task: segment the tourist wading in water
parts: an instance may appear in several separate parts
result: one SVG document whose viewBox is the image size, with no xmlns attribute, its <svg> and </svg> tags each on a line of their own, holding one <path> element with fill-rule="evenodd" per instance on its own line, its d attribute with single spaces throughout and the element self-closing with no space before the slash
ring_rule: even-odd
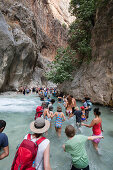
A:
<svg viewBox="0 0 113 170">
<path fill-rule="evenodd" d="M 65 105 L 66 109 L 66 114 L 68 117 L 72 117 L 73 116 L 72 109 L 74 106 L 74 104 L 71 96 L 68 96 L 67 98 L 66 107 Z"/>
<path fill-rule="evenodd" d="M 4 120 L 0 120 L 0 150 L 3 149 L 3 150 L 0 154 L 0 160 L 1 160 L 8 156 L 9 154 L 9 149 L 8 142 L 8 138 L 6 134 L 4 133 L 2 133 L 6 126 L 6 122 Z"/>
<path fill-rule="evenodd" d="M 65 152 L 68 152 L 72 157 L 72 166 L 71 170 L 89 170 L 88 156 L 87 155 L 85 147 L 85 142 L 88 140 L 94 140 L 98 138 L 103 138 L 103 136 L 91 136 L 87 137 L 89 136 L 79 135 L 75 135 L 75 129 L 72 125 L 68 125 L 65 130 L 66 136 L 67 136 L 69 140 L 62 146 Z"/>
<path fill-rule="evenodd" d="M 85 107 L 83 106 L 80 107 L 82 112 L 81 119 L 81 121 L 85 121 L 86 120 L 85 111 Z"/>
<path fill-rule="evenodd" d="M 16 170 L 20 169 L 25 170 L 30 169 L 30 170 L 34 168 L 34 170 L 51 170 L 50 162 L 49 159 L 50 141 L 47 139 L 43 137 L 43 133 L 47 132 L 48 128 L 49 130 L 50 125 L 49 121 L 42 118 L 37 118 L 35 121 L 31 122 L 30 127 L 30 128 L 33 133 L 34 134 L 28 134 L 26 135 L 17 152 L 14 159 L 11 170 Z"/>
<path fill-rule="evenodd" d="M 53 117 L 56 116 L 55 124 L 55 128 L 57 133 L 59 137 L 61 136 L 62 122 L 63 121 L 65 121 L 66 120 L 63 112 L 62 113 L 62 109 L 59 105 L 57 108 L 57 112 L 54 113 Z"/>
<path fill-rule="evenodd" d="M 82 126 L 87 126 L 85 127 L 91 128 L 92 126 L 93 136 L 102 136 L 102 130 L 103 132 L 102 127 L 102 119 L 100 118 L 101 112 L 100 113 L 99 108 L 95 108 L 94 111 L 95 118 L 93 119 L 90 125 L 82 123 Z M 96 138 L 98 139 L 93 140 L 93 145 L 96 150 L 98 150 L 98 145 L 101 139 L 100 138 Z"/>
</svg>

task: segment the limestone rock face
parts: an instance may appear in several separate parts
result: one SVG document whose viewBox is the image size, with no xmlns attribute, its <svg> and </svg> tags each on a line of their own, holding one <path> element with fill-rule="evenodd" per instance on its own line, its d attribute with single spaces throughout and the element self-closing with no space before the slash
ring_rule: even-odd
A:
<svg viewBox="0 0 113 170">
<path fill-rule="evenodd" d="M 5 20 L 1 13 L 0 14 L 0 87 L 1 89 L 8 80 L 7 78 L 8 78 L 10 66 L 12 62 L 14 55 L 15 49 L 15 45 L 13 36 L 11 31 L 9 31 L 9 27 L 5 21 Z"/>
<path fill-rule="evenodd" d="M 97 15 L 96 22 L 94 28 L 92 32 L 92 38 L 91 42 L 92 48 L 92 59 L 89 64 L 85 63 L 83 63 L 81 67 L 77 70 L 73 77 L 75 77 L 73 81 L 69 83 L 68 82 L 63 85 L 63 90 L 74 95 L 76 99 L 81 100 L 83 99 L 85 95 L 87 95 L 91 98 L 92 102 L 107 105 L 113 106 L 113 5 L 111 1 L 106 7 L 97 11 Z M 67 83 L 67 87 L 65 86 Z"/>
<path fill-rule="evenodd" d="M 38 0 L 40 1 L 34 0 L 1 0 L 0 3 L 0 51 L 0 91 L 2 91 L 14 89 L 22 85 L 23 86 L 41 85 L 46 83 L 44 76 L 44 72 L 47 71 L 47 65 L 54 57 L 56 53 L 56 49 L 61 46 L 67 47 L 67 31 L 66 27 L 62 26 L 64 22 L 68 27 L 69 21 L 67 20 L 71 17 L 66 17 L 69 15 L 68 10 L 69 1 L 63 0 L 65 4 L 64 10 L 59 0 L 57 4 L 52 0 Z"/>
<path fill-rule="evenodd" d="M 61 20 L 59 21 L 63 24 L 66 24 L 67 26 L 76 18 L 72 16 L 71 15 L 68 11 L 69 10 L 69 6 L 70 0 L 56 0 L 58 1 L 54 0 L 48 0 L 49 5 L 52 10 L 52 12 L 55 18 Z"/>
</svg>

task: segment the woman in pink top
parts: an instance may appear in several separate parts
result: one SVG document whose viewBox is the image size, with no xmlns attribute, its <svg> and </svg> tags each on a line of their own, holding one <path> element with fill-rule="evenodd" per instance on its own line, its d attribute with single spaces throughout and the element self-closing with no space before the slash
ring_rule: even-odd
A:
<svg viewBox="0 0 113 170">
<path fill-rule="evenodd" d="M 82 125 L 90 128 L 92 127 L 93 135 L 94 136 L 102 136 L 102 130 L 103 132 L 102 127 L 102 119 L 100 118 L 101 112 L 100 113 L 99 108 L 95 108 L 94 111 L 95 118 L 91 121 L 90 125 L 82 123 Z M 93 145 L 96 150 L 98 150 L 98 145 L 100 141 L 100 139 L 98 138 L 94 140 L 93 141 Z"/>
</svg>

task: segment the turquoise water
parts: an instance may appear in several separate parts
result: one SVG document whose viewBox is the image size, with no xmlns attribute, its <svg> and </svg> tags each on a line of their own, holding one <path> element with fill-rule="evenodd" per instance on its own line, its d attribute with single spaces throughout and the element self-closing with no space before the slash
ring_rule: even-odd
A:
<svg viewBox="0 0 113 170">
<path fill-rule="evenodd" d="M 6 158 L 2 160 L 0 160 L 0 170 L 10 170 L 11 165 L 15 154 L 17 145 L 22 142 L 23 139 L 26 134 L 30 132 L 29 125 L 32 120 L 33 122 L 36 107 L 41 104 L 41 101 L 40 101 L 38 96 L 34 94 L 25 95 L 19 94 L 14 93 L 10 95 L 1 95 L 0 98 L 0 119 L 4 119 L 7 123 L 7 125 L 4 131 L 8 136 L 9 140 L 10 153 L 9 157 Z M 86 147 L 87 153 L 89 158 L 90 170 L 113 170 L 113 144 L 112 146 L 113 138 L 113 112 L 109 109 L 111 108 L 99 106 L 100 110 L 102 114 L 101 116 L 103 121 L 103 131 L 104 139 L 102 139 L 99 145 L 99 154 L 93 149 L 91 141 L 86 142 Z M 53 128 L 49 129 L 47 138 L 50 140 L 50 159 L 52 170 L 70 170 L 71 159 L 69 155 L 63 151 L 62 147 L 62 143 L 63 145 L 67 139 L 64 132 L 66 125 L 71 124 L 73 124 L 73 120 L 68 120 L 66 117 L 66 121 L 63 123 L 62 134 L 61 138 L 58 138 L 55 131 L 54 127 L 55 121 L 55 117 L 52 121 L 52 127 Z M 78 132 L 87 136 L 92 135 L 92 130 L 88 128 L 82 126 Z M 88 123 L 92 122 L 91 121 L 94 117 L 92 110 L 89 117 Z M 57 101 L 54 105 L 54 111 L 56 111 Z M 77 102 L 78 107 L 79 106 L 83 105 L 82 104 L 81 102 Z M 64 107 L 63 110 L 64 112 Z"/>
</svg>

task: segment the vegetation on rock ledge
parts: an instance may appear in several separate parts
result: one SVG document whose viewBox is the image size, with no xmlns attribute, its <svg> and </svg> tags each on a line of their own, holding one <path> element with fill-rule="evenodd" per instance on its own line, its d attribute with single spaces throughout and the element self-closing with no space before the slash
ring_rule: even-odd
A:
<svg viewBox="0 0 113 170">
<path fill-rule="evenodd" d="M 71 0 L 70 5 L 70 9 L 69 9 L 72 15 L 76 17 L 75 21 L 70 25 L 69 32 L 69 36 L 68 41 L 69 47 L 65 49 L 58 49 L 58 51 L 54 61 L 53 61 L 51 66 L 50 67 L 50 72 L 46 75 L 48 79 L 54 82 L 55 83 L 61 83 L 65 81 L 66 80 L 72 79 L 72 72 L 76 70 L 76 68 L 81 61 L 90 61 L 91 57 L 91 48 L 90 44 L 91 36 L 91 32 L 95 24 L 95 20 L 96 12 L 97 7 L 102 5 L 101 4 L 106 0 L 101 1 L 99 0 Z"/>
</svg>

